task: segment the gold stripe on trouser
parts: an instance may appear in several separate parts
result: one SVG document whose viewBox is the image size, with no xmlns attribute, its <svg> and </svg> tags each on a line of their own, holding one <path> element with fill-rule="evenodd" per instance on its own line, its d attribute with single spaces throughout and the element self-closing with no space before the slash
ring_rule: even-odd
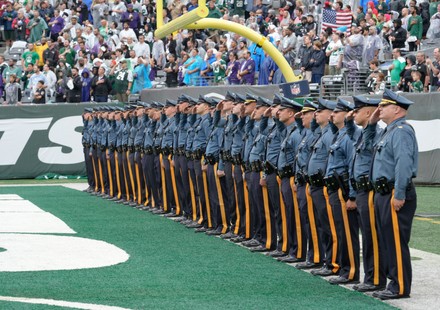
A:
<svg viewBox="0 0 440 310">
<path fill-rule="evenodd" d="M 105 189 L 103 175 L 101 159 L 100 157 L 98 160 L 99 171 L 100 177 L 101 189 L 101 193 L 105 194 Z"/>
<path fill-rule="evenodd" d="M 310 193 L 310 188 L 309 184 L 306 184 L 305 192 L 306 191 L 307 206 L 309 221 L 309 225 L 310 227 L 313 246 L 314 256 L 313 261 L 314 259 L 314 263 L 319 263 L 320 261 L 320 256 L 318 238 L 317 230 L 314 212 L 313 207 L 313 202 L 312 197 Z"/>
<path fill-rule="evenodd" d="M 116 179 L 118 190 L 117 198 L 120 199 L 122 194 L 121 189 L 120 181 L 120 177 L 118 161 L 118 153 L 116 152 L 114 153 L 115 159 L 115 167 Z"/>
<path fill-rule="evenodd" d="M 323 193 L 325 198 L 326 204 L 326 209 L 328 214 L 329 224 L 331 232 L 332 238 L 332 262 L 331 262 L 334 267 L 332 271 L 336 273 L 339 269 L 339 266 L 336 261 L 337 257 L 338 249 L 338 242 L 336 229 L 335 227 L 333 214 L 329 200 L 328 192 L 326 187 L 323 187 Z"/>
<path fill-rule="evenodd" d="M 234 181 L 234 189 L 236 205 L 236 220 L 234 234 L 237 235 L 238 235 L 240 227 L 240 221 L 241 219 L 239 207 L 238 195 L 237 188 L 235 180 Z M 237 165 L 234 165 L 233 168 L 235 173 L 235 169 L 241 168 L 240 169 L 240 170 L 242 173 L 241 166 Z"/>
<path fill-rule="evenodd" d="M 302 238 L 301 223 L 299 208 L 298 204 L 297 193 L 294 189 L 295 184 L 294 183 L 294 177 L 291 177 L 289 183 L 290 181 L 290 187 L 292 192 L 293 206 L 294 210 L 295 222 L 297 238 L 297 254 L 296 256 L 298 259 L 302 258 L 303 250 Z"/>
<path fill-rule="evenodd" d="M 222 220 L 222 225 L 223 227 L 221 232 L 224 233 L 228 232 L 227 231 L 228 225 L 226 218 L 225 206 L 224 202 L 223 195 L 221 187 L 220 180 L 216 173 L 217 172 L 218 164 L 217 162 L 214 166 L 214 170 L 216 183 L 217 192 L 218 196 L 219 206 L 221 214 Z"/>
<path fill-rule="evenodd" d="M 244 191 L 245 207 L 245 221 L 246 225 L 245 230 L 245 237 L 247 238 L 251 238 L 251 234 L 250 229 L 251 231 L 250 222 L 250 213 L 249 198 L 249 194 L 247 186 L 247 182 L 243 176 Z"/>
<path fill-rule="evenodd" d="M 135 163 L 135 169 L 137 184 L 137 200 L 138 204 L 141 204 L 142 198 L 141 191 L 140 172 L 138 163 Z"/>
<path fill-rule="evenodd" d="M 374 265 L 373 270 L 374 268 L 373 275 L 373 284 L 375 285 L 379 285 L 379 255 L 378 238 L 377 234 L 376 225 L 374 205 L 374 191 L 370 191 L 369 193 L 368 202 L 370 222 L 370 226 L 373 246 L 373 257 Z"/>
<path fill-rule="evenodd" d="M 130 178 L 130 182 L 132 186 L 133 201 L 134 200 L 136 199 L 136 190 L 135 186 L 134 177 L 132 169 L 129 158 L 129 151 L 127 151 L 127 159 L 129 174 Z"/>
<path fill-rule="evenodd" d="M 283 238 L 282 251 L 287 253 L 288 249 L 287 250 L 288 242 L 287 222 L 286 210 L 282 194 L 281 187 L 281 180 L 277 175 L 277 181 L 279 185 L 280 203 L 280 212 L 282 224 L 282 234 Z"/>
<path fill-rule="evenodd" d="M 266 249 L 270 249 L 272 246 L 272 242 L 271 244 L 272 239 L 271 220 L 269 208 L 269 202 L 268 191 L 267 186 L 262 186 L 263 203 L 264 207 L 266 224 Z M 263 173 L 264 172 L 260 172 L 260 178 L 262 177 Z"/>
<path fill-rule="evenodd" d="M 94 159 L 92 155 L 92 163 L 94 174 L 95 188 L 95 192 L 99 191 L 98 190 L 98 186 L 99 182 L 97 174 L 98 174 L 96 168 L 95 160 Z"/>
<path fill-rule="evenodd" d="M 176 211 L 175 209 L 176 214 L 180 215 L 181 214 L 181 210 L 180 205 L 178 194 L 176 183 L 175 174 L 175 169 L 173 165 L 174 164 L 171 164 L 172 159 L 170 158 L 173 156 L 169 155 L 168 158 L 170 166 L 171 178 L 172 184 L 172 188 L 175 201 L 176 205 Z"/>
<path fill-rule="evenodd" d="M 391 206 L 391 213 L 393 229 L 394 235 L 397 265 L 397 272 L 399 287 L 399 294 L 403 296 L 404 290 L 403 264 L 400 240 L 400 235 L 398 219 L 397 212 L 394 207 L 394 190 L 393 188 L 392 192 L 390 204 Z"/>
<path fill-rule="evenodd" d="M 347 246 L 349 256 L 350 266 L 349 276 L 348 279 L 351 280 L 353 279 L 356 271 L 356 266 L 354 256 L 353 245 L 351 237 L 350 227 L 349 223 L 347 210 L 346 207 L 346 203 L 342 194 L 342 189 L 338 189 L 338 194 L 341 205 L 343 222 L 345 231 Z"/>
<path fill-rule="evenodd" d="M 196 221 L 197 217 L 197 206 L 195 197 L 194 186 L 191 176 L 190 174 L 189 177 L 189 185 L 190 189 L 191 201 L 192 206 L 193 218 L 192 216 L 193 221 Z"/>
<path fill-rule="evenodd" d="M 204 191 L 202 192 L 205 193 L 204 187 L 206 186 L 203 184 L 203 188 L 199 188 L 199 216 L 198 223 L 201 224 L 202 224 L 204 219 L 203 214 L 203 208 L 202 204 L 200 191 Z M 199 182 L 199 178 L 196 174 L 196 180 L 197 184 L 201 184 Z M 203 174 L 203 170 L 202 173 L 202 181 L 204 184 Z"/>
<path fill-rule="evenodd" d="M 202 170 L 203 180 L 204 189 L 205 197 L 206 208 L 208 225 L 209 228 L 212 228 L 211 214 L 209 196 L 208 191 L 207 172 Z"/>
<path fill-rule="evenodd" d="M 122 164 L 123 170 L 124 180 L 126 192 L 127 197 L 127 201 L 130 200 L 130 196 L 128 183 L 127 172 L 124 164 Z"/>
<path fill-rule="evenodd" d="M 163 156 L 164 155 L 160 154 L 160 159 L 161 175 L 161 179 L 163 195 L 163 207 L 164 211 L 168 211 L 168 206 L 166 190 L 165 171 L 163 164 Z"/>
<path fill-rule="evenodd" d="M 143 175 L 145 195 L 145 201 L 144 206 L 148 206 L 150 203 L 150 199 L 148 191 L 147 181 L 145 173 Z M 154 202 L 152 202 L 152 205 L 154 205 Z M 151 196 L 152 200 L 154 200 L 153 197 L 152 198 Z"/>
<path fill-rule="evenodd" d="M 110 159 L 105 160 L 107 161 L 108 176 L 109 184 L 109 195 L 113 197 L 114 192 L 113 191 L 113 181 L 111 167 Z M 109 155 L 109 150 L 106 150 L 106 155 Z"/>
</svg>

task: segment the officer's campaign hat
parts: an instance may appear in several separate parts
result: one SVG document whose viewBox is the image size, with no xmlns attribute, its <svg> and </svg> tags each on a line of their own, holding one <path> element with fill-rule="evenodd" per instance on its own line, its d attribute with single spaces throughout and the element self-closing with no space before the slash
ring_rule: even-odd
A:
<svg viewBox="0 0 440 310">
<path fill-rule="evenodd" d="M 235 93 L 235 102 L 238 103 L 242 103 L 246 102 L 246 96 L 238 93 Z"/>
<path fill-rule="evenodd" d="M 186 99 L 186 102 L 190 103 L 189 104 L 189 106 L 193 106 L 197 105 L 198 102 L 196 101 L 198 100 L 188 95 L 185 95 Z M 183 102 L 185 102 L 184 100 Z"/>
<path fill-rule="evenodd" d="M 334 110 L 334 112 L 348 112 L 352 111 L 354 106 L 353 105 L 352 103 L 344 99 L 338 98 L 336 106 Z"/>
<path fill-rule="evenodd" d="M 227 92 L 225 96 L 225 100 L 229 101 L 233 101 L 234 102 L 236 98 L 234 97 L 236 97 L 235 93 L 228 91 Z"/>
<path fill-rule="evenodd" d="M 275 94 L 273 100 L 272 99 L 272 104 L 273 106 L 280 105 L 282 100 L 282 96 L 278 94 Z"/>
<path fill-rule="evenodd" d="M 271 106 L 272 101 L 263 97 L 259 96 L 257 99 L 257 102 L 256 107 L 267 107 L 267 108 Z"/>
<path fill-rule="evenodd" d="M 303 107 L 301 111 L 302 113 L 313 112 L 317 110 L 319 106 L 312 101 L 308 99 L 304 99 L 303 103 Z"/>
<path fill-rule="evenodd" d="M 93 113 L 93 109 L 91 108 L 85 108 L 84 111 L 84 113 Z"/>
<path fill-rule="evenodd" d="M 329 100 L 324 99 L 322 98 L 318 98 L 318 111 L 323 110 L 334 110 L 336 106 L 336 102 Z"/>
<path fill-rule="evenodd" d="M 169 99 L 167 99 L 165 105 L 165 107 L 175 107 L 177 105 L 177 101 Z"/>
<path fill-rule="evenodd" d="M 164 107 L 164 104 L 160 102 L 154 101 L 153 100 L 153 104 L 155 104 L 156 105 L 158 109 L 160 109 Z"/>
<path fill-rule="evenodd" d="M 372 107 L 377 107 L 381 101 L 382 100 L 378 99 L 369 98 L 365 96 L 360 95 L 358 96 L 353 96 L 354 105 L 354 109 L 360 109 L 360 108 L 369 106 Z"/>
<path fill-rule="evenodd" d="M 280 110 L 281 109 L 289 108 L 292 109 L 296 111 L 301 111 L 303 107 L 303 106 L 295 101 L 283 96 L 281 98 Z"/>
<path fill-rule="evenodd" d="M 150 108 L 154 109 L 158 108 L 157 104 L 153 101 L 154 102 L 150 103 Z"/>
<path fill-rule="evenodd" d="M 258 98 L 258 96 L 248 93 L 246 93 L 246 99 L 245 104 L 247 104 L 252 102 L 256 102 Z"/>
<path fill-rule="evenodd" d="M 216 107 L 218 103 L 222 102 L 223 101 L 225 100 L 217 97 L 209 97 L 208 100 L 210 103 L 211 107 Z"/>
<path fill-rule="evenodd" d="M 188 99 L 186 95 L 185 94 L 181 94 L 178 98 L 177 100 L 177 104 L 178 102 L 179 104 L 184 102 L 188 102 Z"/>
<path fill-rule="evenodd" d="M 198 102 L 198 104 L 204 104 L 204 103 L 209 105 L 210 103 L 207 97 L 203 96 L 204 95 L 199 95 Z"/>
<path fill-rule="evenodd" d="M 382 100 L 379 104 L 379 106 L 384 106 L 392 104 L 397 105 L 405 109 L 406 111 L 409 107 L 409 106 L 413 104 L 413 102 L 402 96 L 388 89 L 385 89 Z"/>
</svg>

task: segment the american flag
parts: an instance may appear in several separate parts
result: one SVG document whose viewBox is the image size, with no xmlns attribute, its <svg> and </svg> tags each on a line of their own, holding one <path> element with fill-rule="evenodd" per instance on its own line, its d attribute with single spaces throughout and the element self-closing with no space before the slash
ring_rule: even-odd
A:
<svg viewBox="0 0 440 310">
<path fill-rule="evenodd" d="M 338 11 L 333 10 L 329 9 L 325 9 L 323 10 L 322 19 L 322 28 L 323 32 L 326 28 L 330 27 L 334 30 L 342 26 L 346 26 L 350 31 L 350 27 L 352 23 L 352 12 Z"/>
</svg>

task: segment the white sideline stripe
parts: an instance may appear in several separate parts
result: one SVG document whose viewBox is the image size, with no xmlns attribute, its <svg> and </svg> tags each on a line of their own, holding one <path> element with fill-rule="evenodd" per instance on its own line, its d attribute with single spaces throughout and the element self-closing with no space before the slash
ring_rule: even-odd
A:
<svg viewBox="0 0 440 310">
<path fill-rule="evenodd" d="M 22 200 L 23 198 L 18 195 L 14 194 L 3 194 L 5 195 L 0 195 L 0 201 L 7 200 Z"/>
<path fill-rule="evenodd" d="M 32 304 L 38 304 L 54 306 L 58 306 L 72 308 L 80 309 L 97 310 L 130 310 L 127 308 L 118 307 L 114 306 L 110 306 L 95 304 L 89 304 L 85 303 L 73 302 L 58 300 L 36 298 L 14 297 L 4 296 L 0 296 L 0 300 L 5 301 L 18 302 Z"/>
</svg>

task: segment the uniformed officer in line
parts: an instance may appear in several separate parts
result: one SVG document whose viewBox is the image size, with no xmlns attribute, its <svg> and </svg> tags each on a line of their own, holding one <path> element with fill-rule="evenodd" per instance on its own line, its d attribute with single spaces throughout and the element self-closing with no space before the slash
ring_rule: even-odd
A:
<svg viewBox="0 0 440 310">
<path fill-rule="evenodd" d="M 224 178 L 225 186 L 225 195 L 228 201 L 226 213 L 226 220 L 228 223 L 229 231 L 219 237 L 224 238 L 231 238 L 234 230 L 235 231 L 237 206 L 234 184 L 232 166 L 231 146 L 232 146 L 236 116 L 231 113 L 235 102 L 235 95 L 228 91 L 225 96 L 225 99 L 216 107 L 221 110 L 222 117 L 226 120 L 224 127 L 223 136 L 220 137 L 220 159 L 217 174 L 220 178 Z"/>
<path fill-rule="evenodd" d="M 249 200 L 249 208 L 245 211 L 248 213 L 244 216 L 249 219 L 247 228 L 251 239 L 243 242 L 242 245 L 249 247 L 256 247 L 262 243 L 255 238 L 255 230 L 257 225 L 258 225 L 256 216 L 257 204 L 256 197 L 253 196 L 252 177 L 252 172 L 250 162 L 249 160 L 254 141 L 258 134 L 259 130 L 259 120 L 257 123 L 254 118 L 257 100 L 257 96 L 248 93 L 246 94 L 245 109 L 244 113 L 247 117 L 244 133 L 243 163 L 244 167 L 244 178 L 246 183 Z"/>
<path fill-rule="evenodd" d="M 129 163 L 129 146 L 128 146 L 131 127 L 131 122 L 133 107 L 129 105 L 127 105 L 123 114 L 124 124 L 122 131 L 122 136 L 121 140 L 122 146 L 122 168 L 124 179 L 126 191 L 125 196 L 126 194 L 125 200 L 119 202 L 123 204 L 128 204 L 134 199 L 133 188 L 133 183 L 131 182 L 130 173 L 131 168 L 129 169 L 130 164 Z"/>
<path fill-rule="evenodd" d="M 295 267 L 299 269 L 307 269 L 319 267 L 322 263 L 323 255 L 318 230 L 318 218 L 314 208 L 310 192 L 310 186 L 307 182 L 308 161 L 311 155 L 311 147 L 320 129 L 314 118 L 314 114 L 319 106 L 310 100 L 304 99 L 303 107 L 299 114 L 301 118 L 304 129 L 304 137 L 300 144 L 296 155 L 295 184 L 294 190 L 296 190 L 298 203 L 300 211 L 301 221 L 305 223 L 307 239 L 307 248 L 306 261 L 298 263 Z"/>
<path fill-rule="evenodd" d="M 102 189 L 101 194 L 97 196 L 104 197 L 104 198 L 108 196 L 109 192 L 108 171 L 106 154 L 107 144 L 107 139 L 108 115 L 109 111 L 108 107 L 103 107 L 103 112 L 102 110 L 101 116 L 100 123 L 98 131 L 98 153 L 97 153 L 99 161 L 99 167 L 101 183 Z"/>
<path fill-rule="evenodd" d="M 145 127 L 148 121 L 148 119 L 145 113 L 145 106 L 143 102 L 138 102 L 136 110 L 136 133 L 134 139 L 134 147 L 135 151 L 134 156 L 135 169 L 136 191 L 137 196 L 135 198 L 135 202 L 131 206 L 139 208 L 143 208 L 148 196 L 148 192 L 146 189 L 144 171 L 142 165 L 142 158 L 144 154 L 143 147 L 144 135 Z"/>
<path fill-rule="evenodd" d="M 179 202 L 177 198 L 177 195 L 173 173 L 175 168 L 171 167 L 174 153 L 174 145 L 173 147 L 176 126 L 175 123 L 175 118 L 177 101 L 167 99 L 164 107 L 163 114 L 165 116 L 162 120 L 162 128 L 163 134 L 161 143 L 162 167 L 164 170 L 164 180 L 162 180 L 163 188 L 164 212 L 173 215 L 180 215 L 181 213 Z"/>
<path fill-rule="evenodd" d="M 85 108 L 82 117 L 83 121 L 82 142 L 86 169 L 88 185 L 90 186 L 83 191 L 89 193 L 93 191 L 95 186 L 95 182 L 93 169 L 93 165 L 91 157 L 89 156 L 90 150 L 91 144 L 90 146 L 91 133 L 90 131 L 92 127 L 93 117 L 92 118 L 93 108 Z"/>
<path fill-rule="evenodd" d="M 128 151 L 127 152 L 128 163 L 127 164 L 129 180 L 129 184 L 131 185 L 132 193 L 131 200 L 123 203 L 132 207 L 137 206 L 138 192 L 137 194 L 138 189 L 137 182 L 135 164 L 135 146 L 134 142 L 137 131 L 138 122 L 138 118 L 137 111 L 138 107 L 135 105 L 131 105 L 131 110 L 129 114 L 130 118 L 130 124 L 128 136 L 127 147 Z"/>
<path fill-rule="evenodd" d="M 282 96 L 275 94 L 270 107 L 264 112 L 260 127 L 260 132 L 266 125 L 268 131 L 265 146 L 264 164 L 263 164 L 264 172 L 260 180 L 260 185 L 267 188 L 269 199 L 269 208 L 272 224 L 275 228 L 277 238 L 275 241 L 274 251 L 269 252 L 268 255 L 272 257 L 278 257 L 285 256 L 287 252 L 287 240 L 283 238 L 282 211 L 284 212 L 284 204 L 281 209 L 281 199 L 279 182 L 277 172 L 277 167 L 278 159 L 281 149 L 281 132 L 285 128 L 284 124 L 279 121 L 278 116 L 278 112 L 281 104 Z M 268 120 L 272 120 L 270 125 Z M 278 128 L 282 126 L 282 130 Z"/>
<path fill-rule="evenodd" d="M 182 211 L 182 215 L 180 218 L 176 218 L 175 221 L 183 221 L 192 218 L 193 211 L 192 202 L 192 197 L 190 191 L 190 184 L 188 168 L 188 163 L 185 151 L 186 151 L 186 147 L 188 131 L 191 126 L 188 120 L 189 99 L 184 95 L 180 95 L 177 101 L 176 114 L 175 116 L 176 120 L 176 129 L 174 151 L 174 164 L 176 184 L 179 201 Z"/>
<path fill-rule="evenodd" d="M 117 108 L 115 112 L 116 130 L 116 138 L 115 145 L 116 149 L 114 153 L 115 161 L 115 175 L 117 187 L 118 191 L 117 194 L 114 198 L 110 199 L 117 202 L 122 202 L 125 200 L 124 197 L 127 198 L 126 193 L 127 193 L 126 188 L 126 184 L 125 180 L 123 164 L 122 160 L 123 156 L 122 143 L 122 132 L 125 125 L 125 120 L 123 116 L 124 110 L 123 108 Z"/>
<path fill-rule="evenodd" d="M 150 108 L 145 110 L 148 118 L 148 121 L 145 126 L 144 133 L 144 138 L 143 145 L 144 155 L 142 159 L 142 164 L 144 172 L 146 187 L 150 198 L 147 205 L 144 208 L 144 210 L 153 210 L 153 208 L 159 209 L 162 201 L 160 187 L 160 171 L 156 169 L 155 162 L 156 158 L 154 150 L 154 137 L 160 118 L 160 113 L 158 105 L 155 103 L 150 103 Z M 159 178 L 159 182 L 155 181 Z"/>
<path fill-rule="evenodd" d="M 209 235 L 220 235 L 228 232 L 230 225 L 228 218 L 229 218 L 230 200 L 227 196 L 226 183 L 224 176 L 224 171 L 218 169 L 224 169 L 224 164 L 220 155 L 220 151 L 226 120 L 222 114 L 222 104 L 224 100 L 213 98 L 205 98 L 211 103 L 211 107 L 214 108 L 213 115 L 212 129 L 208 139 L 205 154 L 205 160 L 202 169 L 207 171 L 207 177 L 209 192 L 209 202 L 211 210 L 212 220 L 212 230 L 205 232 Z"/>
<path fill-rule="evenodd" d="M 235 213 L 235 218 L 232 218 L 232 222 L 235 223 L 234 231 L 232 232 L 230 240 L 233 242 L 241 242 L 251 238 L 250 231 L 250 224 L 249 201 L 247 185 L 243 177 L 245 171 L 243 166 L 244 138 L 244 127 L 248 118 L 245 114 L 245 108 L 246 96 L 236 93 L 232 112 L 233 122 L 234 122 L 232 143 L 231 148 L 231 154 L 233 165 L 233 177 L 236 196 L 237 211 Z"/>
<path fill-rule="evenodd" d="M 347 113 L 353 110 L 353 105 L 345 99 L 338 98 L 337 104 L 331 115 L 331 121 L 337 129 L 333 142 L 330 148 L 325 178 L 324 181 L 329 197 L 329 201 L 332 208 L 332 212 L 337 234 L 338 252 L 339 276 L 328 279 L 331 284 L 338 284 L 355 283 L 359 282 L 360 251 L 359 244 L 359 225 L 357 213 L 354 205 L 350 203 L 355 201 L 356 197 L 356 193 L 350 183 L 349 170 L 351 166 L 354 150 L 354 145 L 352 140 L 348 134 L 345 125 L 345 117 Z"/>
<path fill-rule="evenodd" d="M 384 288 L 386 283 L 386 276 L 384 272 L 384 265 L 383 254 L 379 247 L 378 233 L 376 226 L 376 216 L 373 203 L 374 195 L 372 184 L 369 178 L 374 143 L 378 140 L 382 130 L 377 126 L 375 131 L 372 131 L 373 136 L 367 138 L 364 133 L 367 131 L 368 122 L 372 114 L 379 104 L 380 99 L 374 99 L 363 96 L 353 96 L 354 106 L 354 110 L 346 114 L 346 123 L 347 133 L 354 142 L 355 151 L 350 169 L 350 181 L 353 187 L 356 191 L 356 200 L 347 202 L 348 208 L 355 208 L 359 216 L 359 221 L 362 234 L 362 250 L 364 273 L 363 283 L 354 286 L 353 288 L 361 292 L 380 290 Z"/>
<path fill-rule="evenodd" d="M 200 199 L 198 186 L 196 174 L 194 168 L 194 159 L 192 155 L 192 151 L 194 140 L 195 134 L 195 130 L 201 120 L 199 115 L 196 113 L 197 105 L 197 100 L 188 95 L 184 95 L 188 103 L 188 107 L 184 111 L 185 114 L 187 114 L 187 120 L 188 126 L 186 134 L 186 140 L 184 144 L 184 155 L 187 162 L 190 199 L 191 216 L 186 221 L 182 221 L 182 224 L 189 228 L 199 228 L 203 226 L 196 221 L 200 218 Z"/>
<path fill-rule="evenodd" d="M 325 276 L 335 275 L 339 270 L 339 266 L 337 262 L 337 237 L 333 219 L 331 207 L 329 203 L 327 189 L 325 188 L 323 179 L 326 171 L 330 147 L 334 138 L 334 134 L 329 123 L 329 119 L 332 112 L 336 106 L 336 102 L 319 98 L 318 101 L 318 108 L 315 113 L 315 118 L 317 123 L 320 127 L 316 133 L 316 138 L 311 145 L 311 153 L 307 167 L 307 176 L 315 213 L 317 215 L 318 229 L 320 240 L 324 255 L 323 261 L 324 265 L 319 269 L 312 270 L 311 274 Z"/>
<path fill-rule="evenodd" d="M 251 189 L 249 193 L 253 198 L 255 202 L 256 208 L 250 210 L 255 213 L 255 228 L 254 239 L 261 243 L 257 246 L 250 245 L 253 252 L 262 252 L 273 251 L 276 246 L 277 234 L 273 214 L 270 209 L 275 210 L 274 206 L 270 207 L 269 197 L 267 187 L 260 186 L 260 181 L 263 174 L 265 158 L 265 151 L 267 136 L 269 131 L 267 123 L 268 119 L 262 120 L 264 112 L 271 106 L 272 101 L 259 96 L 256 101 L 256 108 L 251 116 L 259 126 L 257 135 L 253 141 L 252 147 L 249 155 L 249 159 L 251 170 Z M 274 121 L 271 118 L 271 123 Z"/>
<path fill-rule="evenodd" d="M 196 228 L 195 232 L 206 232 L 208 228 L 212 228 L 212 222 L 211 217 L 209 196 L 208 191 L 207 172 L 202 170 L 202 163 L 205 159 L 206 146 L 211 130 L 212 125 L 211 106 L 209 102 L 201 95 L 196 106 L 196 113 L 200 116 L 194 125 L 194 140 L 192 144 L 192 156 L 194 164 L 194 169 L 197 181 L 197 186 L 198 194 L 200 198 L 200 202 L 199 206 L 201 210 L 199 213 L 198 224 L 203 226 Z"/>
<path fill-rule="evenodd" d="M 109 107 L 110 111 L 108 114 L 107 139 L 107 148 L 106 152 L 107 170 L 109 187 L 109 191 L 107 199 L 113 199 L 117 192 L 116 172 L 115 159 L 114 153 L 116 149 L 117 129 L 117 125 L 115 119 L 115 113 L 116 107 Z"/>
<path fill-rule="evenodd" d="M 300 262 L 305 260 L 306 244 L 305 222 L 302 223 L 295 190 L 294 189 L 295 161 L 297 150 L 304 136 L 305 132 L 300 118 L 295 118 L 303 106 L 292 100 L 283 97 L 281 101 L 281 106 L 278 112 L 279 121 L 283 123 L 285 127 L 282 134 L 281 150 L 277 164 L 278 174 L 281 180 L 281 187 L 282 199 L 285 210 L 285 216 L 283 220 L 285 223 L 286 231 L 284 236 L 287 240 L 287 256 L 283 257 L 278 257 L 277 260 L 288 263 Z"/>
<path fill-rule="evenodd" d="M 407 110 L 413 102 L 389 90 L 385 90 L 382 100 L 370 119 L 370 125 L 376 125 L 379 119 L 387 125 L 375 146 L 373 157 L 372 170 L 370 174 L 375 190 L 375 204 L 381 248 L 386 249 L 386 273 L 390 281 L 385 290 L 373 292 L 373 296 L 382 299 L 392 299 L 409 297 L 411 292 L 412 273 L 411 260 L 408 243 L 410 239 L 411 228 L 417 204 L 417 196 L 412 179 L 416 177 L 418 165 L 418 146 L 414 130 L 406 121 Z M 374 126 L 370 129 L 374 131 Z"/>
</svg>

